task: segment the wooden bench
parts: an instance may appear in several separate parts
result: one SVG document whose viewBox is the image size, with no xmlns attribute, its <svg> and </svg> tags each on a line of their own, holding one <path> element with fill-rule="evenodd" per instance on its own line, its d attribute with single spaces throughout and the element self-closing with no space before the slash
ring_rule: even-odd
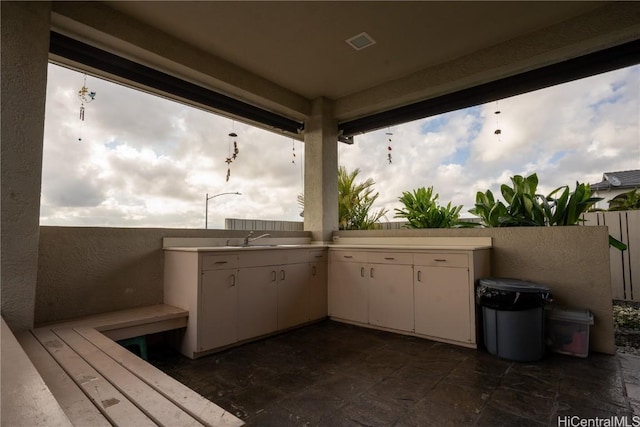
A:
<svg viewBox="0 0 640 427">
<path fill-rule="evenodd" d="M 113 341 L 171 329 L 176 325 L 186 326 L 187 311 L 163 305 L 93 316 L 40 327 L 18 335 L 18 340 L 69 423 L 58 425 L 98 426 L 242 426 L 242 421 L 138 357 Z M 3 426 L 5 406 L 4 389 L 8 386 L 3 375 Z M 39 425 L 31 422 L 6 424 L 9 425 Z M 55 425 L 48 419 L 42 425 Z"/>
<path fill-rule="evenodd" d="M 94 328 L 115 341 L 186 327 L 187 325 L 188 311 L 165 304 L 148 306 L 110 312 L 76 318 L 68 320 L 37 325 L 37 328 L 59 328 L 81 326 L 86 326 Z"/>
<path fill-rule="evenodd" d="M 2 384 L 1 385 L 1 414 L 0 425 L 13 426 L 72 426 L 71 422 L 66 415 L 48 387 L 3 319 L 1 319 L 1 354 L 0 359 Z"/>
</svg>

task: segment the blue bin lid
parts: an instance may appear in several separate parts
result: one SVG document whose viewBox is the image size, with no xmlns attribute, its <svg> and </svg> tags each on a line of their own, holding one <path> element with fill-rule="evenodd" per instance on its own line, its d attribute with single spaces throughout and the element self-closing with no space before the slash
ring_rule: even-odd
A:
<svg viewBox="0 0 640 427">
<path fill-rule="evenodd" d="M 480 284 L 489 288 L 507 291 L 525 293 L 533 293 L 550 292 L 549 288 L 543 285 L 518 279 L 504 278 L 486 278 L 480 280 Z"/>
</svg>

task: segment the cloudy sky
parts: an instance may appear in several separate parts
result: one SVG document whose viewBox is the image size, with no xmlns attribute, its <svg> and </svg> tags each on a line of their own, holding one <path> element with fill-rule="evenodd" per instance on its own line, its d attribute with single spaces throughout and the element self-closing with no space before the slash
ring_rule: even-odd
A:
<svg viewBox="0 0 640 427">
<path fill-rule="evenodd" d="M 86 86 L 97 94 L 94 101 L 85 106 L 85 121 L 79 119 L 80 102 L 76 94 L 83 85 L 83 74 L 50 64 L 46 105 L 41 212 L 41 225 L 132 227 L 204 228 L 206 196 L 235 191 L 242 195 L 220 195 L 209 200 L 209 228 L 224 228 L 224 218 L 251 218 L 300 221 L 297 195 L 303 192 L 304 143 L 167 100 L 88 76 Z M 432 185 L 442 204 L 464 205 L 462 213 L 473 207 L 476 192 L 488 189 L 499 195 L 499 186 L 515 174 L 538 173 L 540 192 L 546 194 L 560 185 L 600 182 L 603 172 L 640 169 L 640 65 L 519 96 L 358 136 L 354 145 L 339 144 L 339 163 L 349 170 L 360 168 L 360 179 L 372 178 L 380 195 L 376 208 L 387 208 L 390 222 L 402 192 Z M 236 132 L 239 155 L 230 166 L 230 180 L 226 181 L 227 165 L 225 161 L 233 147 L 229 132 Z M 391 132 L 392 164 L 387 163 L 388 139 Z"/>
</svg>

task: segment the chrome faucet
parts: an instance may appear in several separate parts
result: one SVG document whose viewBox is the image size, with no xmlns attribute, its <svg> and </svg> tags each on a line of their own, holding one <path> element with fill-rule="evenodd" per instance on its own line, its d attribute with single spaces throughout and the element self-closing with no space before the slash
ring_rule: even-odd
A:
<svg viewBox="0 0 640 427">
<path fill-rule="evenodd" d="M 254 232 L 255 231 L 251 230 L 248 235 L 244 238 L 244 246 L 249 246 L 249 243 L 258 239 L 271 236 L 270 234 L 266 233 L 256 237 L 252 237 Z"/>
</svg>

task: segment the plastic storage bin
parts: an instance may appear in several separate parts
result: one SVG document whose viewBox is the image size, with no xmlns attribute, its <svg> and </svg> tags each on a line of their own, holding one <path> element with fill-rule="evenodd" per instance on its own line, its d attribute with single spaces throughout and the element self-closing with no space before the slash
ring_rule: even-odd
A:
<svg viewBox="0 0 640 427">
<path fill-rule="evenodd" d="M 482 306 L 483 328 L 484 343 L 489 353 L 505 359 L 524 362 L 540 360 L 544 355 L 545 349 L 545 321 L 544 306 L 551 298 L 550 289 L 542 285 L 515 279 L 497 278 L 481 279 L 476 292 L 477 302 Z"/>
<path fill-rule="evenodd" d="M 558 306 L 554 306 L 546 310 L 547 328 L 547 344 L 551 351 L 563 354 L 579 357 L 586 358 L 589 352 L 589 331 L 590 327 L 594 322 L 593 314 L 587 309 L 581 309 Z"/>
</svg>

